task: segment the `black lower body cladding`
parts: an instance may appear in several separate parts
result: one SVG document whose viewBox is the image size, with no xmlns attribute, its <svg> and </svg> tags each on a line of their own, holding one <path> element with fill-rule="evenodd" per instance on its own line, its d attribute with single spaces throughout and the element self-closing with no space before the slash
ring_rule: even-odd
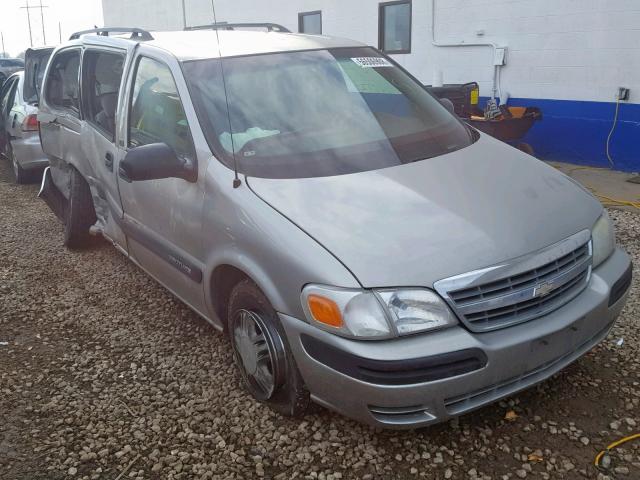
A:
<svg viewBox="0 0 640 480">
<path fill-rule="evenodd" d="M 487 362 L 487 356 L 479 349 L 466 349 L 449 353 L 404 360 L 377 360 L 364 358 L 348 353 L 308 335 L 302 335 L 301 339 L 304 348 L 311 357 L 329 367 L 351 377 L 370 383 L 385 385 L 406 385 L 434 381 L 461 375 L 483 368 Z"/>
<path fill-rule="evenodd" d="M 631 263 L 625 272 L 614 284 L 611 289 L 608 305 L 610 307 L 616 303 L 624 294 L 628 290 L 631 285 L 633 265 Z"/>
</svg>

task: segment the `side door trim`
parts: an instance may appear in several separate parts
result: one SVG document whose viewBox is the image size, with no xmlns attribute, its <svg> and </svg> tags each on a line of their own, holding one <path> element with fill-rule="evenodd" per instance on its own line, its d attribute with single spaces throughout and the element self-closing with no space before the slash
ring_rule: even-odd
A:
<svg viewBox="0 0 640 480">
<path fill-rule="evenodd" d="M 161 236 L 132 218 L 125 215 L 124 218 L 120 218 L 109 203 L 112 217 L 125 234 L 128 237 L 136 241 L 144 246 L 196 283 L 201 283 L 203 278 L 204 264 L 192 257 L 187 258 L 183 251 L 175 247 Z"/>
<path fill-rule="evenodd" d="M 176 248 L 173 244 L 167 241 L 160 235 L 131 218 L 125 215 L 122 221 L 121 227 L 127 236 L 141 244 L 153 252 L 160 258 L 193 281 L 199 284 L 202 282 L 204 265 L 192 257 L 187 258 L 186 252 Z"/>
</svg>

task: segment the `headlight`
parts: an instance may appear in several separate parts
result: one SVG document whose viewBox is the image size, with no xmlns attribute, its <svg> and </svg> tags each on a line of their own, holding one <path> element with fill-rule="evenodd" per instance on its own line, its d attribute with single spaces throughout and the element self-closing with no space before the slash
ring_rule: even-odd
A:
<svg viewBox="0 0 640 480">
<path fill-rule="evenodd" d="M 424 289 L 380 290 L 358 290 L 312 285 L 303 288 L 301 299 L 305 313 L 310 322 L 320 328 L 342 336 L 365 339 L 383 339 L 441 328 L 456 324 L 457 320 L 442 299 L 434 292 Z"/>
<path fill-rule="evenodd" d="M 399 335 L 403 335 L 450 326 L 456 324 L 457 320 L 449 308 L 437 294 L 431 291 L 423 289 L 413 289 L 409 290 L 385 291 L 378 292 L 390 314 L 393 323 Z"/>
<path fill-rule="evenodd" d="M 592 230 L 593 265 L 593 269 L 606 260 L 614 250 L 615 246 L 615 236 L 613 224 L 610 218 L 605 210 L 595 224 Z"/>
</svg>

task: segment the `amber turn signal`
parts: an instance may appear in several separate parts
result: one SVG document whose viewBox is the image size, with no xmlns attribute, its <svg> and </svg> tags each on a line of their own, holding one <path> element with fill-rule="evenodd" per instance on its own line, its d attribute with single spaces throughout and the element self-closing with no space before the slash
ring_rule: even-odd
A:
<svg viewBox="0 0 640 480">
<path fill-rule="evenodd" d="M 315 320 L 319 322 L 332 327 L 339 328 L 343 326 L 343 319 L 339 307 L 334 301 L 318 295 L 312 294 L 307 297 L 309 309 Z"/>
</svg>

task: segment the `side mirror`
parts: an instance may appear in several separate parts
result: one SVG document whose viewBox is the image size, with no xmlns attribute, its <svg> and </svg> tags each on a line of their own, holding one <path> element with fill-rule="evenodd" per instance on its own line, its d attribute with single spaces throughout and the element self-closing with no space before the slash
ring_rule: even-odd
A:
<svg viewBox="0 0 640 480">
<path fill-rule="evenodd" d="M 455 110 L 453 102 L 450 99 L 446 98 L 442 98 L 438 100 L 440 101 L 440 103 L 451 113 L 455 115 Z"/>
<path fill-rule="evenodd" d="M 153 143 L 134 148 L 129 150 L 122 162 L 120 162 L 118 175 L 124 180 L 128 182 L 170 178 L 180 178 L 190 182 L 195 182 L 197 179 L 197 170 L 194 164 L 188 160 L 180 158 L 170 146 L 165 143 Z"/>
</svg>

